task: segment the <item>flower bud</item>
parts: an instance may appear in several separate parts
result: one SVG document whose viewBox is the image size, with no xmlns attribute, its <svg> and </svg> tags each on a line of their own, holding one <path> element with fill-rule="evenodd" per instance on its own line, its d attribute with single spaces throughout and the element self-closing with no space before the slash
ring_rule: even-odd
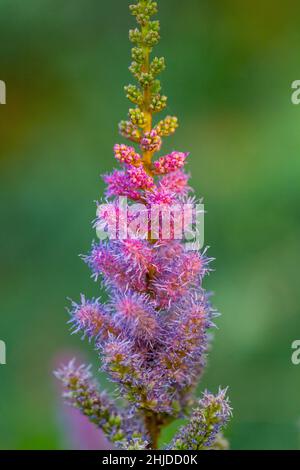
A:
<svg viewBox="0 0 300 470">
<path fill-rule="evenodd" d="M 119 133 L 124 137 L 134 142 L 139 142 L 141 137 L 141 136 L 140 132 L 136 126 L 132 124 L 132 122 L 122 120 L 119 124 Z"/>
<path fill-rule="evenodd" d="M 159 151 L 161 147 L 162 143 L 162 141 L 157 132 L 154 128 L 151 132 L 148 132 L 144 133 L 143 137 L 140 144 L 142 150 L 146 151 L 155 152 Z"/>
<path fill-rule="evenodd" d="M 178 118 L 176 117 L 167 116 L 165 119 L 160 121 L 155 128 L 161 137 L 165 136 L 173 135 L 178 127 Z"/>
<path fill-rule="evenodd" d="M 162 111 L 167 105 L 167 97 L 163 95 L 158 94 L 153 96 L 151 101 L 150 108 L 152 111 L 152 112 L 156 113 Z"/>
<path fill-rule="evenodd" d="M 137 88 L 138 87 L 133 85 L 129 85 L 124 87 L 126 93 L 126 97 L 132 102 L 135 104 L 140 105 L 142 105 L 143 101 L 143 95 L 141 91 Z"/>
<path fill-rule="evenodd" d="M 155 57 L 151 63 L 150 66 L 150 72 L 155 76 L 156 76 L 162 72 L 164 69 L 165 71 L 165 61 L 164 57 L 158 58 L 159 57 Z"/>
<path fill-rule="evenodd" d="M 127 146 L 123 144 L 119 145 L 120 144 L 116 144 L 114 147 L 115 158 L 121 163 L 124 163 L 129 165 L 134 164 L 140 164 L 141 160 L 141 156 L 137 153 L 136 153 L 134 148 L 132 147 Z"/>
<path fill-rule="evenodd" d="M 134 108 L 136 109 L 130 109 L 129 112 L 129 116 L 131 121 L 133 125 L 136 125 L 140 127 L 141 128 L 145 127 L 146 123 L 145 116 L 143 112 L 138 108 Z"/>
</svg>

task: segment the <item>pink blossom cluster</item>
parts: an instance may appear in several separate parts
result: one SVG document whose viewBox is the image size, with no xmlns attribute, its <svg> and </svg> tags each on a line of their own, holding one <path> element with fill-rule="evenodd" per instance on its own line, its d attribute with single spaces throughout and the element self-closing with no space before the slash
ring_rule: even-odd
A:
<svg viewBox="0 0 300 470">
<path fill-rule="evenodd" d="M 116 144 L 114 147 L 115 158 L 121 163 L 125 163 L 129 165 L 136 164 L 141 162 L 141 156 L 137 153 L 133 147 L 126 146 L 125 144 Z"/>
<path fill-rule="evenodd" d="M 153 129 L 149 132 L 145 132 L 140 144 L 142 150 L 146 151 L 155 152 L 159 151 L 161 147 L 162 143 L 162 140 L 158 133 L 155 129 Z"/>
<path fill-rule="evenodd" d="M 141 155 L 135 151 L 133 147 L 122 144 L 116 144 L 114 148 L 115 157 L 124 167 L 124 171 L 115 171 L 111 174 L 103 177 L 108 186 L 107 191 L 107 196 L 127 196 L 134 200 L 148 200 L 149 203 L 156 204 L 170 204 L 174 203 L 174 195 L 186 195 L 190 189 L 187 184 L 190 177 L 180 170 L 185 164 L 188 153 L 176 152 L 175 151 L 168 155 L 161 157 L 153 163 L 153 167 L 146 172 Z M 161 147 L 161 139 L 154 129 L 141 137 L 141 146 L 146 151 L 155 152 Z M 143 198 L 139 190 L 152 190 L 152 194 Z M 154 175 L 166 175 L 155 186 Z"/>
<path fill-rule="evenodd" d="M 173 151 L 171 154 L 161 157 L 158 161 L 154 162 L 154 167 L 157 174 L 167 174 L 175 171 L 182 168 L 185 165 L 187 156 L 189 155 L 188 153 Z"/>
<path fill-rule="evenodd" d="M 143 166 L 136 167 L 132 166 L 131 166 L 127 169 L 127 173 L 131 184 L 135 189 L 139 189 L 148 190 L 154 187 L 154 182 L 153 177 L 148 175 L 143 167 Z"/>
</svg>

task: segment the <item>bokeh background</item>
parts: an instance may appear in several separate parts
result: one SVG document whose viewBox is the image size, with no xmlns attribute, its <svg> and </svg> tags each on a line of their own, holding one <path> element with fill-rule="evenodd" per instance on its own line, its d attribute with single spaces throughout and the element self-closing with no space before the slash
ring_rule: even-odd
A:
<svg viewBox="0 0 300 470">
<path fill-rule="evenodd" d="M 179 115 L 181 127 L 165 148 L 191 151 L 189 169 L 193 174 L 192 184 L 206 202 L 206 239 L 216 269 L 205 285 L 216 293 L 215 304 L 221 313 L 207 372 L 199 390 L 208 387 L 215 391 L 219 384 L 229 385 L 235 416 L 227 433 L 233 449 L 287 449 L 300 447 L 300 368 L 291 364 L 291 342 L 300 338 L 299 242 L 300 238 L 300 107 L 291 104 L 291 82 L 300 78 L 300 3 L 292 0 L 186 0 L 161 0 L 162 40 L 155 53 L 166 55 L 168 67 L 161 80 L 169 98 L 168 113 Z M 90 223 L 95 214 L 95 201 L 102 194 L 103 184 L 99 175 L 110 170 L 113 164 L 112 147 L 118 139 L 117 122 L 126 117 L 128 106 L 122 87 L 130 81 L 128 29 L 135 23 L 127 11 L 128 1 L 122 0 L 0 0 L 0 78 L 7 83 L 7 104 L 0 107 L 0 190 L 1 194 L 0 269 L 0 336 L 7 344 L 7 365 L 0 368 L 0 449 L 55 449 L 67 446 L 60 420 L 60 408 L 52 370 L 59 357 L 73 352 L 98 366 L 92 347 L 69 335 L 65 309 L 67 295 L 77 300 L 81 291 L 89 296 L 99 295 L 98 287 L 90 278 L 88 269 L 76 255 L 87 252 L 95 235 Z M 163 439 L 170 437 L 175 427 L 165 431 Z"/>
</svg>

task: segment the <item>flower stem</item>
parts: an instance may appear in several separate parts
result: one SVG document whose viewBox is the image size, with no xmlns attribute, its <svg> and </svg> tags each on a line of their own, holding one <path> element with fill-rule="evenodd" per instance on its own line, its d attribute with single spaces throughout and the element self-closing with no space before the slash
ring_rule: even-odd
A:
<svg viewBox="0 0 300 470">
<path fill-rule="evenodd" d="M 149 438 L 150 436 L 149 448 L 152 449 L 158 449 L 158 442 L 161 430 L 162 423 L 158 415 L 154 413 L 150 414 L 145 415 L 145 425 Z"/>
<path fill-rule="evenodd" d="M 144 97 L 142 110 L 143 110 L 145 116 L 146 124 L 144 130 L 146 132 L 151 132 L 152 128 L 152 113 L 150 108 L 151 100 L 151 89 L 149 85 L 144 86 Z M 153 153 L 149 151 L 144 151 L 142 155 L 143 155 L 143 161 L 145 169 L 149 174 L 152 174 L 151 169 L 151 165 L 152 157 Z M 150 49 L 145 47 L 144 50 L 144 63 L 142 68 L 144 73 L 149 73 L 150 61 Z"/>
</svg>

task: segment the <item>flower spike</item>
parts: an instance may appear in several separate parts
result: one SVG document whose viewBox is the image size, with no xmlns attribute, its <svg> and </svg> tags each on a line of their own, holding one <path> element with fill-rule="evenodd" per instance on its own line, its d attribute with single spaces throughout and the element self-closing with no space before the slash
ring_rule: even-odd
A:
<svg viewBox="0 0 300 470">
<path fill-rule="evenodd" d="M 167 107 L 167 98 L 162 92 L 159 77 L 166 65 L 163 57 L 152 56 L 152 51 L 160 39 L 160 24 L 154 17 L 158 11 L 158 3 L 152 0 L 139 0 L 129 7 L 138 25 L 129 31 L 129 38 L 132 43 L 130 71 L 136 83 L 125 86 L 126 96 L 130 102 L 128 118 L 119 123 L 119 134 L 130 142 L 114 144 L 114 156 L 119 168 L 102 177 L 106 186 L 105 204 L 97 203 L 97 219 L 93 222 L 100 240 L 93 242 L 90 252 L 82 258 L 91 270 L 92 279 L 99 282 L 108 299 L 104 304 L 98 298 L 89 300 L 82 295 L 79 303 L 72 302 L 70 309 L 72 332 L 79 332 L 93 342 L 101 363 L 101 368 L 116 386 L 115 400 L 100 392 L 89 368 L 71 363 L 61 368 L 56 374 L 63 384 L 65 401 L 78 409 L 106 434 L 113 447 L 131 450 L 158 449 L 161 429 L 178 418 L 188 418 L 188 423 L 179 430 L 167 448 L 177 450 L 227 449 L 228 444 L 222 433 L 231 416 L 231 410 L 226 390 L 220 389 L 217 396 L 205 391 L 195 410 L 190 410 L 195 400 L 194 395 L 206 365 L 211 335 L 217 313 L 210 304 L 210 296 L 203 287 L 203 279 L 209 274 L 211 259 L 207 257 L 206 250 L 189 249 L 183 237 L 190 241 L 194 223 L 203 212 L 196 199 L 190 196 L 189 175 L 183 170 L 188 161 L 188 152 L 175 151 L 159 156 L 165 137 L 172 136 L 178 127 L 178 117 L 168 115 L 156 120 L 156 115 Z M 196 223 L 195 234 L 200 230 Z"/>
</svg>

